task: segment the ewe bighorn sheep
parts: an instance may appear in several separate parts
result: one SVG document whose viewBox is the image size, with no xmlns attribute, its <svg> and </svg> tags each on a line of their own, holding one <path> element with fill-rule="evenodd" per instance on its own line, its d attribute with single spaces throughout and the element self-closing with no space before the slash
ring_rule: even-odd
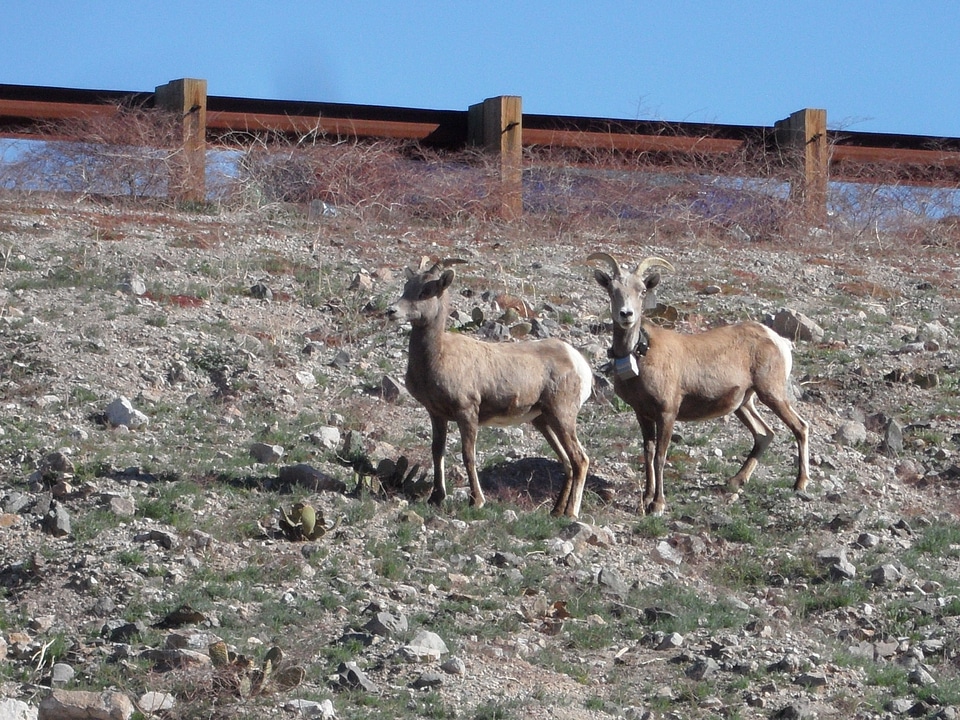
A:
<svg viewBox="0 0 960 720">
<path fill-rule="evenodd" d="M 734 413 L 753 435 L 754 445 L 739 471 L 727 483 L 734 490 L 747 482 L 772 439 L 772 430 L 756 411 L 755 397 L 771 409 L 792 431 L 797 441 L 799 470 L 793 489 L 802 492 L 808 480 L 808 425 L 791 406 L 788 386 L 792 363 L 791 343 L 757 322 L 745 322 L 686 336 L 641 320 L 642 310 L 656 305 L 654 289 L 660 281 L 659 272 L 643 278 L 644 271 L 655 266 L 674 270 L 668 261 L 653 256 L 640 262 L 633 272 L 622 273 L 618 261 L 607 253 L 595 252 L 587 260 L 604 262 L 610 270 L 595 269 L 595 279 L 609 294 L 613 324 L 614 392 L 634 409 L 641 428 L 644 445 L 646 482 L 640 509 L 660 516 L 665 508 L 663 469 L 675 421 L 709 420 Z"/>
<path fill-rule="evenodd" d="M 399 300 L 386 310 L 390 318 L 411 323 L 406 388 L 427 410 L 431 418 L 434 486 L 430 501 L 439 505 L 445 497 L 444 459 L 448 422 L 456 422 L 461 433 L 462 457 L 470 482 L 471 505 L 481 507 L 485 500 L 478 479 L 475 460 L 475 446 L 479 426 L 530 423 L 542 433 L 564 466 L 566 479 L 551 514 L 578 517 L 589 460 L 576 435 L 577 412 L 592 393 L 593 373 L 586 359 L 570 345 L 557 339 L 496 344 L 445 331 L 450 309 L 448 289 L 455 278 L 454 270 L 437 263 L 430 269 L 410 276 Z"/>
</svg>

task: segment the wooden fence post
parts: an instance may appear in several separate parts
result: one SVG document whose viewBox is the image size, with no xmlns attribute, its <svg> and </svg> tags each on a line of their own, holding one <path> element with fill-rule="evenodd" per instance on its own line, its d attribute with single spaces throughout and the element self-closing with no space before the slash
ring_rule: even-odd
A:
<svg viewBox="0 0 960 720">
<path fill-rule="evenodd" d="M 207 81 L 202 79 L 179 79 L 155 88 L 155 107 L 175 114 L 179 118 L 177 132 L 180 145 L 171 164 L 170 194 L 179 201 L 204 202 L 206 197 L 205 188 L 206 119 L 207 99 Z"/>
<path fill-rule="evenodd" d="M 470 106 L 468 116 L 468 134 L 470 143 L 481 146 L 499 158 L 500 185 L 500 214 L 504 219 L 511 220 L 522 217 L 523 209 L 522 184 L 522 98 L 518 96 L 498 96 Z"/>
<path fill-rule="evenodd" d="M 795 174 L 791 181 L 790 197 L 803 208 L 808 220 L 818 222 L 826 218 L 827 191 L 829 176 L 829 160 L 827 138 L 826 109 L 804 109 L 793 113 L 786 119 L 776 122 L 775 131 L 777 143 L 784 152 L 788 164 L 792 166 Z"/>
</svg>

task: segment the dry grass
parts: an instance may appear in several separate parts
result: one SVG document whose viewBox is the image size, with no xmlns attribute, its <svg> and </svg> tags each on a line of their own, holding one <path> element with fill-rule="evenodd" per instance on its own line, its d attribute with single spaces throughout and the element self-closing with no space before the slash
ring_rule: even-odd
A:
<svg viewBox="0 0 960 720">
<path fill-rule="evenodd" d="M 870 182 L 833 182 L 829 191 L 829 219 L 814 230 L 789 198 L 782 167 L 771 167 L 768 156 L 747 150 L 723 154 L 622 153 L 531 147 L 524 150 L 524 225 L 556 237 L 572 233 L 585 238 L 627 233 L 636 238 L 656 238 L 659 244 L 707 243 L 766 243 L 826 251 L 840 243 L 851 250 L 895 257 L 910 249 L 955 252 L 960 242 L 960 188 L 904 184 L 900 170 L 880 167 L 843 168 L 848 173 Z M 345 141 L 315 133 L 295 141 L 281 136 L 237 134 L 222 139 L 223 146 L 208 153 L 208 200 L 228 209 L 300 206 L 311 221 L 333 213 L 362 223 L 406 225 L 435 220 L 447 225 L 488 227 L 499 223 L 498 166 L 494 158 L 475 148 L 447 152 L 400 141 Z M 176 119 L 167 112 L 122 106 L 113 114 L 52 123 L 27 150 L 0 166 L 0 187 L 28 193 L 50 190 L 85 196 L 165 203 L 176 160 Z"/>
</svg>

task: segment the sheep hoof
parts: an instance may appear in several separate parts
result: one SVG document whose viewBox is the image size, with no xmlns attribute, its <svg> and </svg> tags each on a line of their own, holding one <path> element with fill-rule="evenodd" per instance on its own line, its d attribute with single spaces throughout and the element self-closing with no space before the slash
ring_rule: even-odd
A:
<svg viewBox="0 0 960 720">
<path fill-rule="evenodd" d="M 429 498 L 427 503 L 438 506 L 442 504 L 446 496 L 443 493 L 433 492 Z"/>
<path fill-rule="evenodd" d="M 726 489 L 728 492 L 735 493 L 739 491 L 744 485 L 746 481 L 743 477 L 735 476 L 726 481 Z"/>
</svg>

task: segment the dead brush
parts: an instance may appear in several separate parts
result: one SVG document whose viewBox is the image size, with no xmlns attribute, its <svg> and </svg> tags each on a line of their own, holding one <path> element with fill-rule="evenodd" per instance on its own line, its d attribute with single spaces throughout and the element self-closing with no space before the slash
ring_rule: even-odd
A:
<svg viewBox="0 0 960 720">
<path fill-rule="evenodd" d="M 178 154 L 177 118 L 174 113 L 142 107 L 119 106 L 114 113 L 56 121 L 45 127 L 38 139 L 45 140 L 28 148 L 18 163 L 19 179 L 27 187 L 48 187 L 53 183 L 53 190 L 84 196 L 104 196 L 137 200 L 166 198 Z"/>
<path fill-rule="evenodd" d="M 495 177 L 493 160 L 478 151 L 444 152 L 397 141 L 345 141 L 315 137 L 308 142 L 297 142 L 281 137 L 258 138 L 246 147 L 239 161 L 239 172 L 233 188 L 234 197 L 252 199 L 258 204 L 322 202 L 335 213 L 346 213 L 373 221 L 407 222 L 427 218 L 460 218 L 476 215 L 492 215 L 495 206 L 490 196 Z"/>
</svg>

